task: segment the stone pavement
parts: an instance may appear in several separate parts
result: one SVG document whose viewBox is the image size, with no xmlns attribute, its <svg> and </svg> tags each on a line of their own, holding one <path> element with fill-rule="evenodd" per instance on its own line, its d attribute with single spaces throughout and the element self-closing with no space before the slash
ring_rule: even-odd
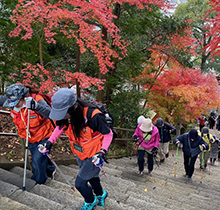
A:
<svg viewBox="0 0 220 210">
<path fill-rule="evenodd" d="M 184 177 L 183 158 L 182 151 L 179 150 L 176 175 L 174 178 L 174 172 L 176 157 L 176 151 L 170 151 L 170 156 L 159 167 L 155 163 L 153 173 L 148 176 L 146 167 L 142 176 L 137 174 L 137 156 L 131 158 L 109 159 L 109 164 L 104 164 L 103 168 L 105 175 L 100 171 L 100 177 L 102 185 L 108 192 L 108 196 L 105 203 L 105 208 L 99 207 L 94 208 L 97 210 L 105 209 L 112 210 L 118 210 L 122 209 L 131 210 L 137 210 L 156 209 L 164 210 L 173 209 L 177 210 L 184 209 L 211 209 L 215 210 L 220 209 L 220 162 L 216 162 L 215 166 L 209 165 L 203 174 L 202 184 L 201 181 L 201 173 L 199 167 L 199 160 L 197 160 L 195 172 L 191 180 Z M 23 175 L 23 168 L 16 166 L 9 171 L 4 169 L 0 168 L 0 209 L 12 210 L 19 209 L 25 210 L 28 209 L 34 209 L 45 210 L 49 209 L 62 210 L 78 210 L 83 204 L 83 198 L 76 189 L 75 193 L 66 182 L 58 171 L 55 175 L 55 180 L 48 179 L 45 185 L 35 185 L 34 181 L 30 179 L 32 173 L 27 170 L 26 191 L 22 191 Z M 67 166 L 58 165 L 73 186 L 78 170 L 78 165 L 71 164 Z M 115 194 L 120 201 L 120 205 L 116 201 Z M 112 187 L 108 186 L 108 180 Z M 114 193 L 112 192 L 113 187 Z"/>
</svg>

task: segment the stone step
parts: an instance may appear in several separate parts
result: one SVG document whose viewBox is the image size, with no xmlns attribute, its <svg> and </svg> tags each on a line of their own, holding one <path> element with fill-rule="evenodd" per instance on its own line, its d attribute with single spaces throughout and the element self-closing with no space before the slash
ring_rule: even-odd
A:
<svg viewBox="0 0 220 210">
<path fill-rule="evenodd" d="M 11 199 L 7 197 L 4 197 L 0 195 L 0 209 L 11 210 L 32 210 L 33 208 L 27 206 Z"/>
</svg>

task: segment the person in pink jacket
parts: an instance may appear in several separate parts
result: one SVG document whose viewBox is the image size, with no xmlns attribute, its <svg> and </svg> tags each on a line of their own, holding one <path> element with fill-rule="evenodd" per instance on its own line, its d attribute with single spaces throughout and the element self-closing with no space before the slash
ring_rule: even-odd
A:
<svg viewBox="0 0 220 210">
<path fill-rule="evenodd" d="M 145 119 L 144 119 L 142 123 L 136 128 L 134 133 L 132 137 L 133 137 L 133 141 L 137 143 L 138 145 L 138 163 L 139 169 L 138 174 L 142 175 L 143 174 L 144 166 L 144 158 L 146 152 L 148 156 L 148 174 L 150 174 L 152 172 L 153 168 L 153 155 L 156 155 L 158 147 L 159 147 L 160 138 L 159 133 L 157 127 L 152 124 L 152 120 L 147 118 Z"/>
</svg>

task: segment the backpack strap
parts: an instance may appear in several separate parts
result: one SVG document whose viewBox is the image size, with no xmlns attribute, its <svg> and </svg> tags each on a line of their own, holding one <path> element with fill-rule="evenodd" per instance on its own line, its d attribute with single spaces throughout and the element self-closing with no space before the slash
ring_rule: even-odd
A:
<svg viewBox="0 0 220 210">
<path fill-rule="evenodd" d="M 37 94 L 38 93 L 33 93 L 32 92 L 31 97 L 35 99 L 33 100 L 36 100 Z M 52 124 L 55 129 L 56 127 L 56 126 L 53 120 L 49 118 L 47 118 L 51 121 L 51 125 Z M 50 107 L 50 103 L 49 105 L 48 103 L 43 96 L 44 95 L 39 95 L 44 99 L 42 100 L 46 101 L 46 102 Z M 35 111 L 36 113 L 42 116 L 39 112 Z"/>
</svg>

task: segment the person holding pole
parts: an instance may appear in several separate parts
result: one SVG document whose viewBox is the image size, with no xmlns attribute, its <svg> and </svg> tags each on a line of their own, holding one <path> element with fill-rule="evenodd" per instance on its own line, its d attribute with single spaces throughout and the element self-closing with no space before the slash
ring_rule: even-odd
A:
<svg viewBox="0 0 220 210">
<path fill-rule="evenodd" d="M 202 151 L 209 148 L 209 145 L 203 140 L 201 136 L 199 136 L 198 132 L 196 129 L 192 129 L 187 133 L 185 133 L 179 136 L 174 140 L 174 144 L 178 146 L 178 148 L 181 142 L 183 146 L 184 147 L 182 147 L 184 159 L 184 164 L 185 172 L 187 173 L 184 175 L 190 179 L 191 179 L 192 176 L 194 172 L 194 167 L 196 160 L 198 156 L 201 152 Z"/>
<path fill-rule="evenodd" d="M 157 152 L 158 146 L 159 148 L 159 143 L 160 139 L 159 134 L 157 127 L 153 125 L 152 120 L 149 118 L 145 118 L 141 124 L 136 128 L 134 134 L 132 135 L 133 139 L 133 141 L 137 143 L 138 147 L 138 169 L 139 167 L 138 173 L 139 175 L 143 175 L 144 168 L 144 164 L 145 160 L 144 159 L 145 153 L 147 154 L 148 162 L 148 174 L 152 174 L 151 173 L 153 170 L 153 159 L 155 156 Z"/>
<path fill-rule="evenodd" d="M 18 135 L 22 138 L 29 140 L 27 144 L 30 150 L 32 157 L 31 163 L 33 176 L 32 174 L 31 179 L 35 180 L 37 184 L 44 184 L 48 177 L 53 178 L 55 167 L 49 159 L 48 157 L 38 152 L 38 144 L 44 144 L 51 135 L 54 129 L 52 123 L 48 118 L 51 108 L 46 102 L 41 95 L 36 94 L 35 101 L 31 96 L 31 89 L 26 87 L 22 84 L 16 83 L 6 88 L 6 97 L 0 97 L 0 105 L 3 105 L 5 107 L 12 107 L 10 114 L 13 119 L 13 121 L 17 128 Z M 29 110 L 29 109 L 34 107 L 34 111 Z M 29 120 L 29 127 L 27 126 Z M 25 164 L 27 160 L 26 158 Z M 22 187 L 25 188 L 25 186 Z"/>
<path fill-rule="evenodd" d="M 158 150 L 158 154 L 157 152 L 159 159 L 159 161 L 162 163 L 166 160 L 164 159 L 169 157 L 169 143 L 171 140 L 171 134 L 173 134 L 176 130 L 176 128 L 170 124 L 166 122 L 164 122 L 162 118 L 158 118 L 156 123 L 156 127 L 157 127 L 159 132 L 161 141 L 160 142 Z"/>
<path fill-rule="evenodd" d="M 113 137 L 113 133 L 111 129 L 108 125 L 104 115 L 102 112 L 91 104 L 77 97 L 76 93 L 72 90 L 67 88 L 61 88 L 52 96 L 52 108 L 49 117 L 54 120 L 56 120 L 56 127 L 52 135 L 46 143 L 45 146 L 45 150 L 50 150 L 53 144 L 64 131 L 69 138 L 70 144 L 73 153 L 76 154 L 76 158 L 80 169 L 75 181 L 75 186 L 84 198 L 84 204 L 80 210 L 92 210 L 96 205 L 104 207 L 104 202 L 108 194 L 106 190 L 102 188 L 99 177 L 100 169 L 107 155 L 109 147 Z"/>
</svg>

